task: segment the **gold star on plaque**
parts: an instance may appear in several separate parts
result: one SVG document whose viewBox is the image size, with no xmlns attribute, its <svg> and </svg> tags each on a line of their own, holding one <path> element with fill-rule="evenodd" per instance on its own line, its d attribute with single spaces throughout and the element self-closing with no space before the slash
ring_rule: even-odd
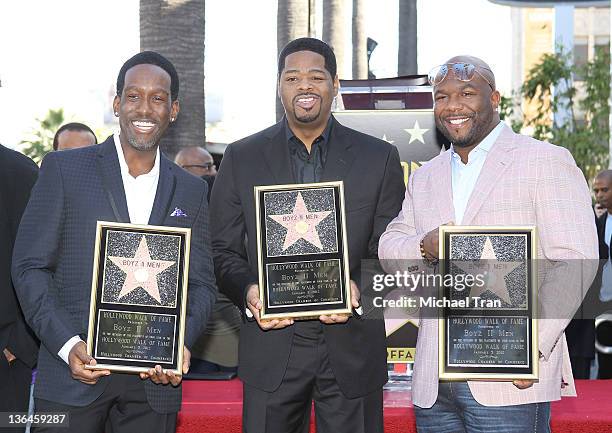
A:
<svg viewBox="0 0 612 433">
<path fill-rule="evenodd" d="M 299 239 L 303 239 L 319 249 L 323 249 L 316 227 L 321 222 L 331 213 L 331 211 L 309 212 L 301 194 L 298 192 L 297 198 L 292 213 L 279 215 L 271 215 L 269 217 L 287 229 L 287 233 L 285 239 L 283 247 L 283 251 L 288 249 L 292 245 L 296 243 Z"/>
<path fill-rule="evenodd" d="M 118 299 L 130 293 L 138 288 L 142 288 L 152 297 L 161 304 L 161 299 L 157 279 L 157 275 L 175 263 L 174 261 L 160 260 L 152 260 L 150 254 L 145 236 L 142 236 L 137 250 L 133 258 L 109 256 L 108 258 L 126 274 L 126 278 L 119 294 Z"/>
<path fill-rule="evenodd" d="M 480 259 L 486 261 L 475 265 L 471 263 L 467 266 L 462 262 L 456 262 L 457 266 L 468 273 L 474 274 L 477 268 L 482 274 L 487 276 L 484 285 L 473 284 L 470 293 L 470 297 L 480 297 L 484 292 L 488 291 L 494 294 L 508 304 L 512 304 L 507 286 L 505 280 L 505 276 L 509 274 L 524 262 L 512 262 L 498 261 L 491 242 L 490 237 L 487 236 Z"/>
</svg>

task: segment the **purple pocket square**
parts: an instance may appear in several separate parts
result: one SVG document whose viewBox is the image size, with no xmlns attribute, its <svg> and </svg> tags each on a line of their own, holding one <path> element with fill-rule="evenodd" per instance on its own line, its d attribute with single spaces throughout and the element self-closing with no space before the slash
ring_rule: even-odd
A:
<svg viewBox="0 0 612 433">
<path fill-rule="evenodd" d="M 184 211 L 177 207 L 176 206 L 174 210 L 170 215 L 170 216 L 175 217 L 187 217 L 187 215 Z"/>
</svg>

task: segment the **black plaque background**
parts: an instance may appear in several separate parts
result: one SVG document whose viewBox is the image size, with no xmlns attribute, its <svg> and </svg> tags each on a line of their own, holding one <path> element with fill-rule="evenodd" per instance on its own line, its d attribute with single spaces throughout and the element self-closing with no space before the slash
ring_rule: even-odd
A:
<svg viewBox="0 0 612 433">
<path fill-rule="evenodd" d="M 265 313 L 261 316 L 283 314 L 290 318 L 292 313 L 305 313 L 313 311 L 313 316 L 319 315 L 314 313 L 342 309 L 346 308 L 345 287 L 350 282 L 344 280 L 345 270 L 348 265 L 344 260 L 344 238 L 341 224 L 344 219 L 341 213 L 343 208 L 340 198 L 340 186 L 332 186 L 325 184 L 314 186 L 310 189 L 330 188 L 334 190 L 334 198 L 336 225 L 336 237 L 339 251 L 335 253 L 327 253 L 273 257 L 268 257 L 266 253 L 267 233 L 265 228 L 266 218 L 264 199 L 264 194 L 272 192 L 286 192 L 302 190 L 309 188 L 296 184 L 293 189 L 282 188 L 261 190 L 257 191 L 260 205 L 258 210 L 259 214 L 261 243 L 260 247 L 261 261 L 261 266 L 258 272 L 263 273 L 263 285 L 262 289 L 265 295 L 262 300 Z M 310 304 L 271 308 L 268 304 L 268 293 L 266 268 L 268 264 L 295 262 L 307 262 L 317 260 L 328 260 L 331 259 L 338 259 L 340 263 L 339 271 L 341 284 L 339 288 L 341 301 L 326 304 L 308 305 Z"/>
<path fill-rule="evenodd" d="M 98 342 L 98 318 L 100 309 L 111 310 L 119 312 L 130 312 L 166 314 L 177 316 L 176 329 L 173 336 L 175 340 L 172 355 L 173 363 L 148 362 L 140 360 L 136 361 L 131 361 L 103 358 L 97 363 L 112 366 L 138 368 L 153 368 L 158 364 L 164 369 L 178 370 L 183 367 L 178 365 L 178 359 L 179 343 L 180 330 L 184 327 L 185 318 L 181 316 L 181 311 L 183 292 L 182 288 L 183 283 L 186 247 L 186 234 L 181 232 L 173 232 L 169 226 L 168 232 L 159 231 L 154 229 L 150 230 L 112 226 L 102 226 L 100 235 L 99 252 L 99 259 L 97 265 L 97 286 L 95 304 L 95 310 L 90 313 L 94 315 L 89 319 L 93 326 L 93 336 L 92 357 L 96 355 Z M 117 304 L 102 302 L 102 289 L 104 281 L 104 263 L 107 259 L 106 253 L 107 234 L 108 230 L 132 233 L 153 234 L 169 234 L 181 237 L 178 267 L 177 305 L 173 308 Z"/>
<path fill-rule="evenodd" d="M 528 291 L 527 310 L 522 309 L 516 310 L 508 309 L 472 310 L 445 308 L 441 309 L 441 317 L 445 319 L 445 341 L 441 342 L 441 348 L 444 347 L 444 363 L 443 368 L 446 373 L 457 374 L 475 374 L 508 376 L 509 380 L 513 376 L 519 375 L 534 374 L 534 366 L 531 361 L 533 357 L 532 348 L 532 332 L 531 325 L 527 337 L 526 348 L 527 352 L 526 358 L 529 363 L 528 367 L 492 367 L 484 365 L 475 367 L 469 366 L 450 366 L 448 362 L 448 354 L 449 340 L 447 318 L 451 316 L 456 317 L 468 317 L 477 315 L 481 317 L 529 317 L 534 318 L 534 302 L 533 295 L 534 291 L 532 275 L 535 270 L 532 254 L 533 239 L 530 231 L 520 229 L 504 231 L 493 230 L 478 230 L 478 234 L 483 236 L 492 235 L 517 234 L 526 234 L 527 238 L 526 254 Z M 443 237 L 444 249 L 446 257 L 441 262 L 440 272 L 444 276 L 449 267 L 450 243 L 451 236 L 473 233 L 468 230 L 464 232 L 445 232 Z M 441 295 L 451 300 L 451 287 L 441 289 Z"/>
</svg>

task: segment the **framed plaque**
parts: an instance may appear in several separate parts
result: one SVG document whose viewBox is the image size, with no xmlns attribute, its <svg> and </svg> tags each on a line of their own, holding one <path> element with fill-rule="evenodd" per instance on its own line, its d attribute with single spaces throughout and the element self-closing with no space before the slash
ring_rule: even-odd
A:
<svg viewBox="0 0 612 433">
<path fill-rule="evenodd" d="M 88 352 L 98 362 L 94 368 L 128 372 L 145 372 L 159 364 L 165 371 L 172 371 L 178 375 L 182 374 L 183 353 L 186 310 L 190 239 L 191 230 L 186 228 L 139 225 L 99 221 L 97 225 L 90 308 L 87 348 Z"/>
<path fill-rule="evenodd" d="M 439 378 L 446 380 L 497 380 L 538 379 L 538 365 L 537 322 L 534 318 L 537 308 L 536 227 L 492 226 L 442 226 L 439 231 L 440 271 L 439 312 Z"/>
<path fill-rule="evenodd" d="M 263 305 L 260 315 L 261 319 L 284 318 L 305 319 L 316 318 L 322 314 L 352 314 L 344 203 L 343 181 L 322 183 L 264 186 L 255 187 L 255 193 L 260 297 Z"/>
</svg>

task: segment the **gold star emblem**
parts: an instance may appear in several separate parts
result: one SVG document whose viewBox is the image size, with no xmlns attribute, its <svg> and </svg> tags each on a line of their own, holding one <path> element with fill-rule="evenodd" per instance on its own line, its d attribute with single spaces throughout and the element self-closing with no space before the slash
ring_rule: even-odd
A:
<svg viewBox="0 0 612 433">
<path fill-rule="evenodd" d="M 130 293 L 138 288 L 142 288 L 161 305 L 161 299 L 157 279 L 157 275 L 175 263 L 174 261 L 160 260 L 155 260 L 151 259 L 146 239 L 143 234 L 138 248 L 133 258 L 109 256 L 108 258 L 126 274 L 126 278 L 119 294 L 118 299 Z"/>
<path fill-rule="evenodd" d="M 416 119 L 413 128 L 408 129 L 404 129 L 410 136 L 409 144 L 416 140 L 420 141 L 421 143 L 425 144 L 424 135 L 430 129 L 424 129 L 420 128 L 418 121 Z"/>
<path fill-rule="evenodd" d="M 321 222 L 331 213 L 331 211 L 309 212 L 307 208 L 300 192 L 298 192 L 297 199 L 291 214 L 273 215 L 269 217 L 287 229 L 287 233 L 285 239 L 283 247 L 283 251 L 287 250 L 290 246 L 296 243 L 299 239 L 303 239 L 319 249 L 323 249 L 316 227 Z"/>
<path fill-rule="evenodd" d="M 481 262 L 474 263 L 470 262 L 455 262 L 456 265 L 467 273 L 471 274 L 475 274 L 479 273 L 486 276 L 485 283 L 481 285 L 473 284 L 470 293 L 470 297 L 480 297 L 484 292 L 489 291 L 501 299 L 508 304 L 512 304 L 507 286 L 505 280 L 505 276 L 509 274 L 524 262 L 512 262 L 498 261 L 491 242 L 490 237 L 487 237 L 480 258 Z"/>
</svg>

